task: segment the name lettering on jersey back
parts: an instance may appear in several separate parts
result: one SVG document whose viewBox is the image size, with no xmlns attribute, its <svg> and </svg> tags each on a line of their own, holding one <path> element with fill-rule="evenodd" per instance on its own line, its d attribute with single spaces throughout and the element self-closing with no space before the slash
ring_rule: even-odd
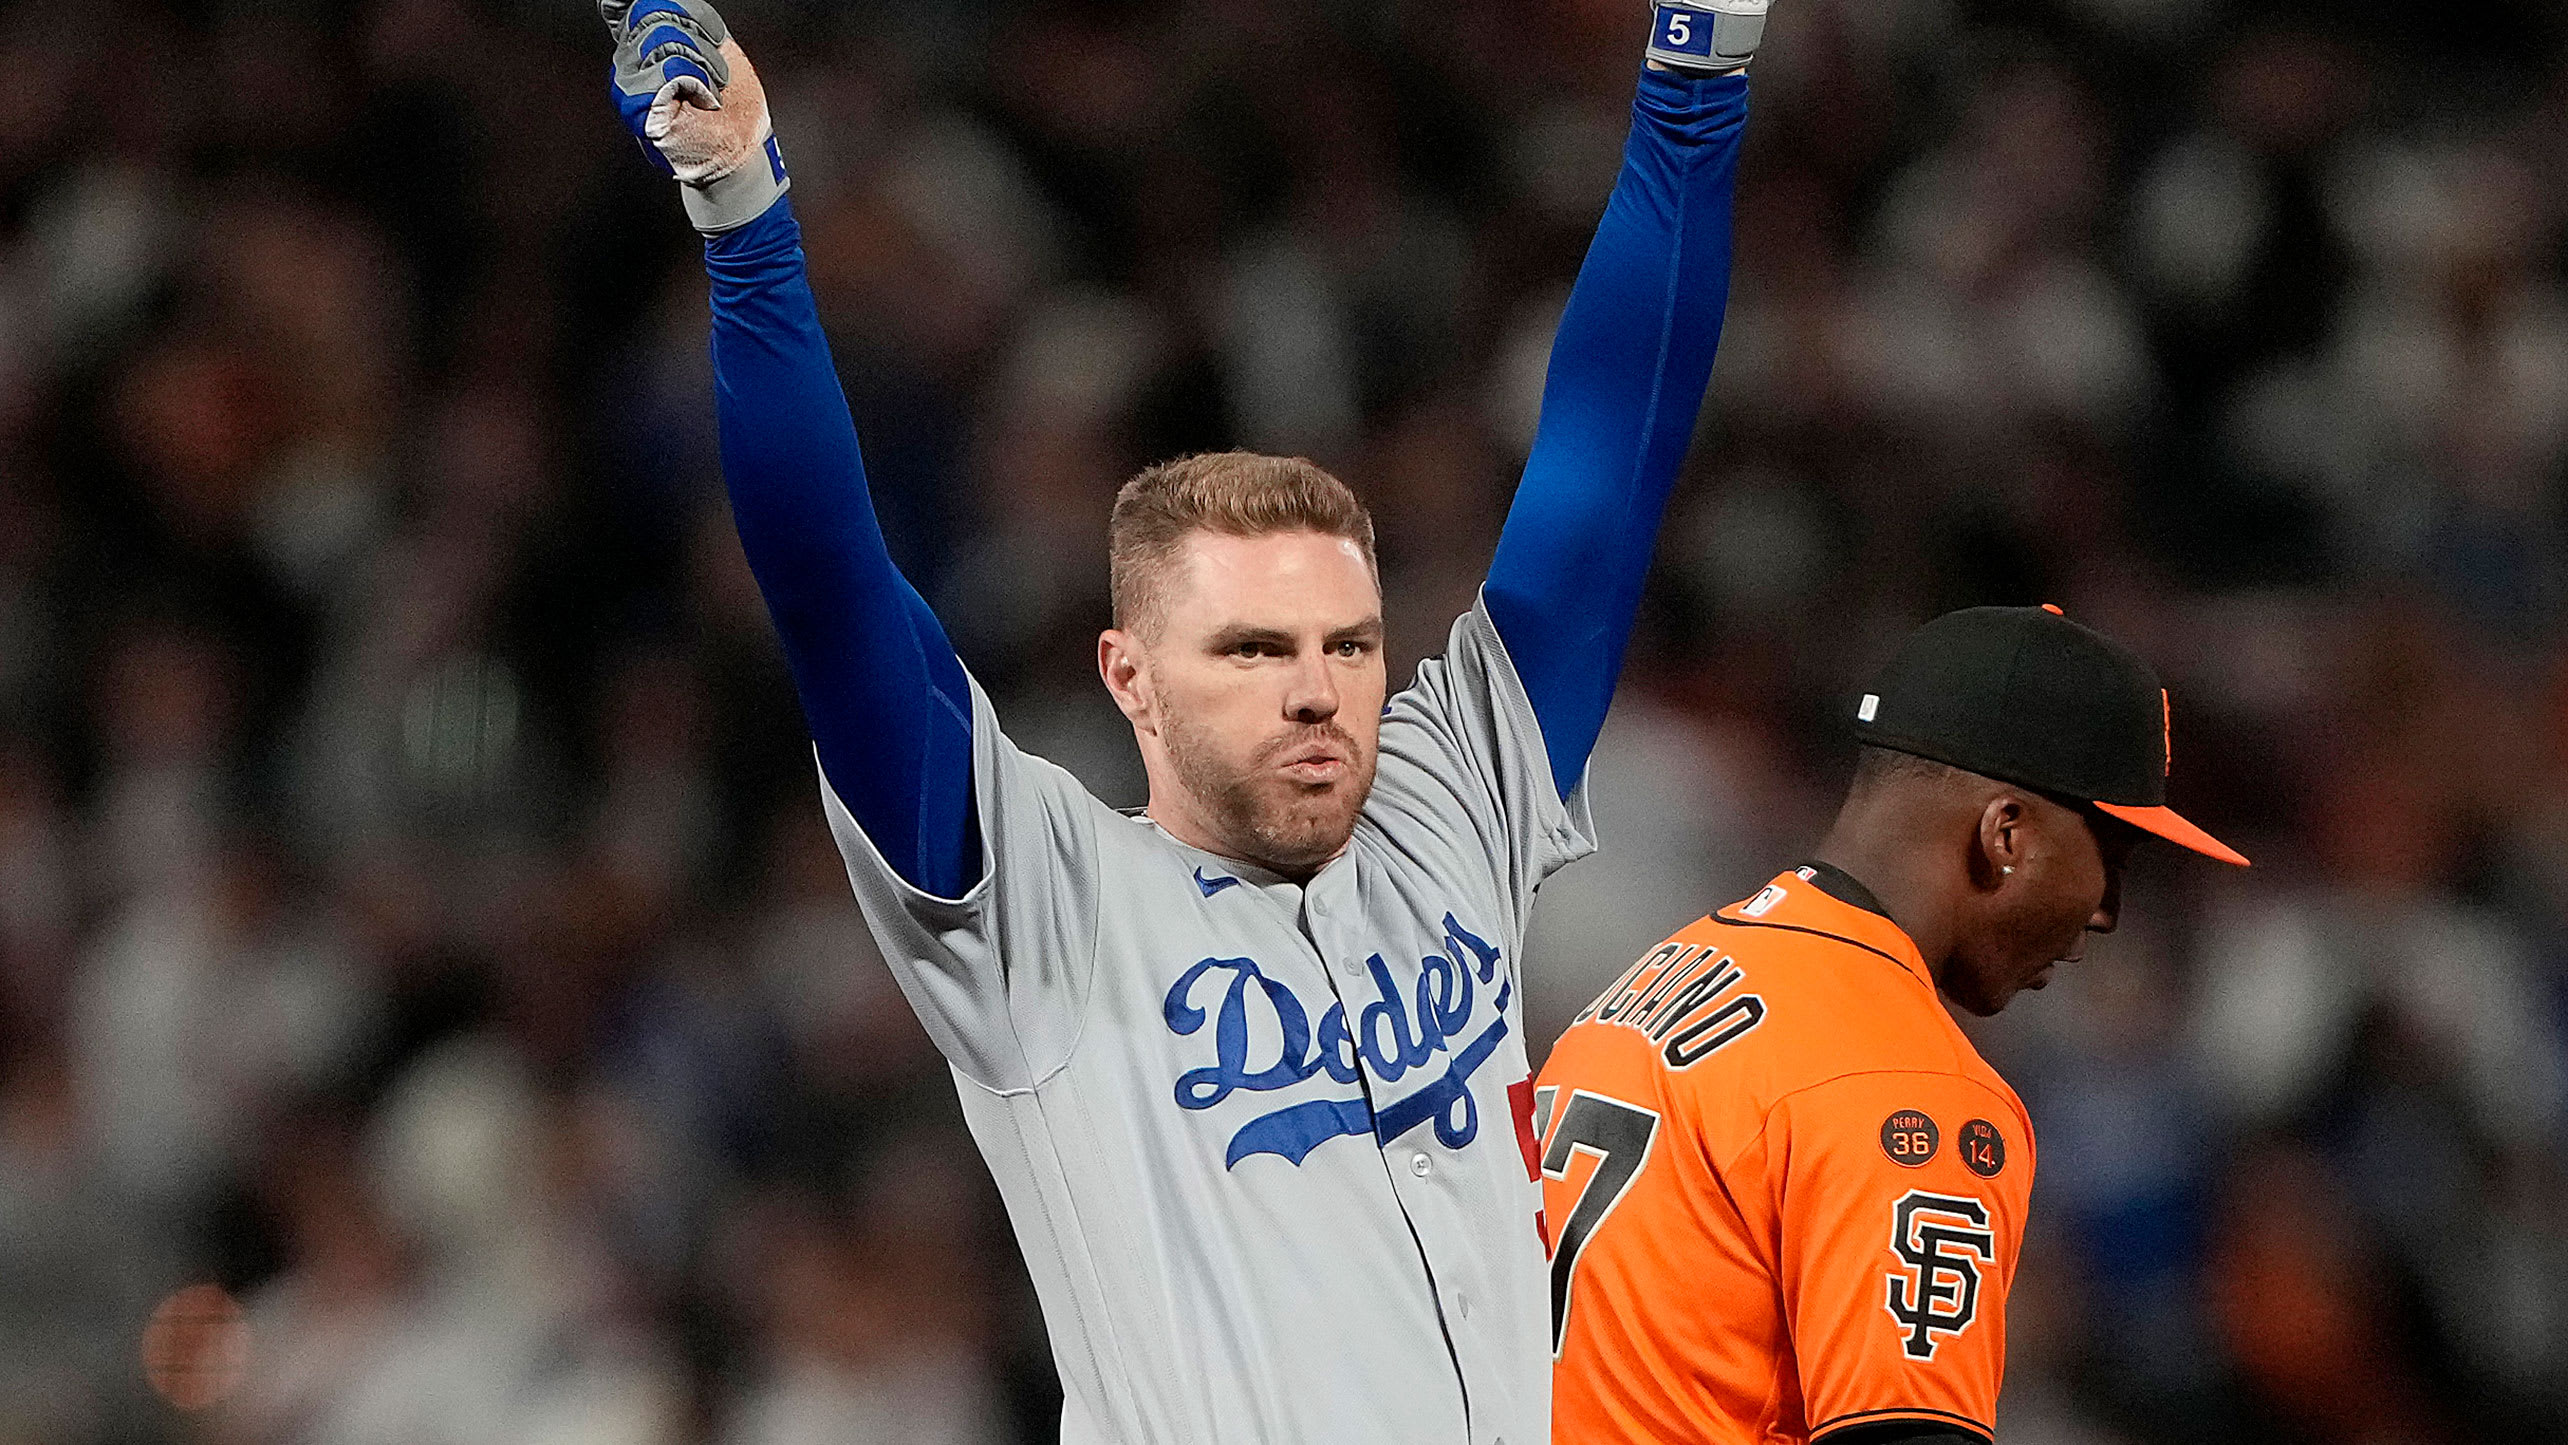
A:
<svg viewBox="0 0 2568 1445">
<path fill-rule="evenodd" d="M 1691 1067 L 1755 1029 L 1765 1019 L 1767 1008 L 1760 995 L 1736 991 L 1745 983 L 1744 972 L 1734 960 L 1713 946 L 1668 942 L 1646 955 L 1573 1022 L 1607 1023 L 1634 1029 L 1659 1046 L 1666 1066 L 1679 1070 Z"/>
<path fill-rule="evenodd" d="M 1376 998 L 1362 1004 L 1350 1026 L 1346 1001 L 1332 1001 L 1314 1027 L 1309 1009 L 1291 987 L 1249 958 L 1204 958 L 1178 977 L 1163 1001 L 1164 1020 L 1175 1035 L 1194 1036 L 1210 1022 L 1215 1062 L 1183 1073 L 1174 1087 L 1177 1105 L 1192 1112 L 1214 1108 L 1238 1093 L 1268 1093 L 1296 1088 L 1324 1073 L 1334 1085 L 1357 1086 L 1353 1096 L 1302 1100 L 1251 1119 L 1234 1133 L 1226 1151 L 1226 1168 L 1258 1153 L 1273 1153 L 1298 1166 L 1318 1145 L 1339 1136 L 1371 1134 L 1382 1146 L 1431 1121 L 1440 1144 L 1459 1150 L 1477 1138 L 1480 1112 L 1469 1079 L 1505 1037 L 1513 980 L 1500 977 L 1498 949 L 1462 927 L 1449 912 L 1443 919 L 1445 949 L 1422 958 L 1413 993 L 1403 989 L 1380 953 L 1365 960 Z M 1377 1111 L 1361 1086 L 1368 1070 L 1378 1085 L 1393 1084 L 1433 1063 L 1444 1055 L 1443 1074 Z M 1486 1011 L 1488 1022 L 1475 1027 L 1475 1014 Z"/>
</svg>

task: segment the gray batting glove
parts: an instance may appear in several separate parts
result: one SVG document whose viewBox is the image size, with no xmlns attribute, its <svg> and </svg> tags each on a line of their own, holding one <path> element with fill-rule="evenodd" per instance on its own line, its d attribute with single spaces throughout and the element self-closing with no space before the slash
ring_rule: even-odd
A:
<svg viewBox="0 0 2568 1445">
<path fill-rule="evenodd" d="M 757 73 L 714 8 L 702 0 L 599 0 L 599 11 L 616 43 L 610 88 L 621 117 L 657 166 L 680 182 L 690 220 L 709 235 L 736 228 L 764 213 L 790 185 Z"/>
<path fill-rule="evenodd" d="M 1653 0 L 1651 36 L 1645 56 L 1652 65 L 1694 76 L 1734 73 L 1746 67 L 1758 47 L 1765 29 L 1770 0 Z"/>
</svg>

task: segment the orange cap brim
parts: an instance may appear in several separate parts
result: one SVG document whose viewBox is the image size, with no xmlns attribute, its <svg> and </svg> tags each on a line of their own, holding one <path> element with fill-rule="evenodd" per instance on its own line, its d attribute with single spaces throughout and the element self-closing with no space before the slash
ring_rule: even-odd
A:
<svg viewBox="0 0 2568 1445">
<path fill-rule="evenodd" d="M 2181 846 L 2222 862 L 2242 867 L 2252 866 L 2250 860 L 2167 807 L 2132 807 L 2099 802 L 2094 805 L 2101 811 Z"/>
</svg>

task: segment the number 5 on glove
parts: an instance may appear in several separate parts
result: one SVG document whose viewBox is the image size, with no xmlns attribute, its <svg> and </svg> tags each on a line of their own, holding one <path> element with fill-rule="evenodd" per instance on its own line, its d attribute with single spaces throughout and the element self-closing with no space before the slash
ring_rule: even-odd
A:
<svg viewBox="0 0 2568 1445">
<path fill-rule="evenodd" d="M 1653 6 L 1652 31 L 1646 54 L 1649 61 L 1679 71 L 1698 74 L 1727 73 L 1745 68 L 1761 41 L 1766 24 L 1770 0 L 1661 0 Z"/>
</svg>

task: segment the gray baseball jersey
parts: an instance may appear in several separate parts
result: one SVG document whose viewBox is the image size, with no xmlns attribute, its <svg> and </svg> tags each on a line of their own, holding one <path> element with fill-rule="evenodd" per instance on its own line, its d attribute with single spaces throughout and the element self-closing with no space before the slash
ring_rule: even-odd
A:
<svg viewBox="0 0 2568 1445">
<path fill-rule="evenodd" d="M 1384 715 L 1377 781 L 1346 852 L 1302 886 L 1180 843 L 1150 822 L 1108 809 L 1066 773 L 1011 746 L 976 687 L 974 779 L 986 861 L 981 883 L 959 901 L 923 896 L 889 869 L 834 794 L 826 801 L 856 892 L 906 994 L 954 1069 L 970 1126 L 995 1175 L 1040 1295 L 1064 1389 L 1064 1442 L 1538 1445 L 1549 1438 L 1548 1297 L 1517 959 L 1536 885 L 1593 848 L 1582 796 L 1560 801 L 1531 706 L 1486 610 L 1475 608 Z"/>
</svg>

